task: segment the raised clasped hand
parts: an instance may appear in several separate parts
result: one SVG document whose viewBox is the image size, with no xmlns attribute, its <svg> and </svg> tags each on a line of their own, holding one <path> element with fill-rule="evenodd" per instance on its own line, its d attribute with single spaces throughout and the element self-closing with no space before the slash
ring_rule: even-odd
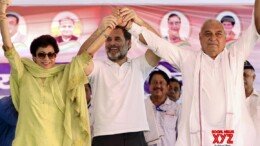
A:
<svg viewBox="0 0 260 146">
<path fill-rule="evenodd" d="M 102 31 L 103 31 L 108 28 L 113 29 L 118 25 L 117 18 L 113 15 L 109 15 L 103 18 L 99 27 Z"/>
<path fill-rule="evenodd" d="M 12 0 L 0 0 L 1 6 L 3 4 L 10 5 L 12 2 Z"/>
<path fill-rule="evenodd" d="M 139 19 L 140 18 L 136 15 L 135 11 L 126 7 L 121 8 L 119 7 L 118 7 L 113 10 L 113 14 L 116 18 L 117 16 L 118 21 L 118 25 L 123 27 L 127 27 L 126 26 L 130 21 L 135 22 L 137 23 Z"/>
</svg>

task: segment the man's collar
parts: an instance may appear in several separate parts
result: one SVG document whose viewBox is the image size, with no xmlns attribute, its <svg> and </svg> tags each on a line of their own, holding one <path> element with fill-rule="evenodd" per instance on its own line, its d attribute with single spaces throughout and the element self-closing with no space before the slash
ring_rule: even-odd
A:
<svg viewBox="0 0 260 146">
<path fill-rule="evenodd" d="M 258 92 L 254 89 L 253 90 L 253 91 L 251 95 L 250 96 L 254 95 L 259 96 L 260 96 Z"/>
<path fill-rule="evenodd" d="M 107 58 L 105 61 L 108 65 L 113 66 L 111 65 L 118 64 L 116 62 L 112 61 L 111 60 Z M 123 64 L 127 62 L 128 63 L 130 63 L 131 59 L 130 60 L 127 56 L 127 61 L 123 63 Z"/>
<path fill-rule="evenodd" d="M 167 97 L 164 103 L 164 104 L 169 105 L 172 103 L 170 102 L 174 102 L 170 100 L 169 97 Z"/>
</svg>

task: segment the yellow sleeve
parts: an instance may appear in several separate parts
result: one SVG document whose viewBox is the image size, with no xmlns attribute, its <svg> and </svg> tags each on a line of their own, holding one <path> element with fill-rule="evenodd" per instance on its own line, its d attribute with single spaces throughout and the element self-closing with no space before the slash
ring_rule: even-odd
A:
<svg viewBox="0 0 260 146">
<path fill-rule="evenodd" d="M 19 112 L 19 89 L 20 83 L 19 85 L 20 80 L 23 75 L 24 70 L 24 66 L 22 62 L 20 57 L 14 48 L 10 49 L 9 48 L 6 52 L 5 50 L 5 55 L 8 60 L 11 67 L 10 84 L 10 88 L 12 100 L 15 107 L 18 112 Z"/>
</svg>

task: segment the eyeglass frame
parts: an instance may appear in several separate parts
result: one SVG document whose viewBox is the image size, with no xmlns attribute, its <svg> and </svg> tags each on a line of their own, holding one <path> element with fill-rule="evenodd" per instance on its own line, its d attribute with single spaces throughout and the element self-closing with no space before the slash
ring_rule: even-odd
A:
<svg viewBox="0 0 260 146">
<path fill-rule="evenodd" d="M 57 55 L 58 54 L 54 52 L 50 52 L 46 53 L 44 52 L 40 52 L 36 54 L 36 57 L 41 59 L 45 59 L 46 57 L 47 55 L 49 59 L 55 59 Z"/>
</svg>

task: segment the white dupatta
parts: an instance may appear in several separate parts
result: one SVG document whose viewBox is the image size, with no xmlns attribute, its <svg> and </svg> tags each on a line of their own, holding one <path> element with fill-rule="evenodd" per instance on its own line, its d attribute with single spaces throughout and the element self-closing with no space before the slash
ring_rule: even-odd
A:
<svg viewBox="0 0 260 146">
<path fill-rule="evenodd" d="M 238 72 L 240 71 L 239 66 L 241 66 L 237 58 L 230 52 L 225 48 L 222 55 L 221 64 L 223 76 L 224 85 L 225 89 L 224 88 L 226 99 L 226 115 L 225 128 L 220 130 L 233 130 L 235 131 L 233 140 L 234 142 L 234 146 L 245 146 L 244 143 L 248 144 L 248 140 L 246 143 L 244 140 L 245 131 L 250 131 L 250 128 L 243 126 L 245 123 L 243 118 L 245 118 L 245 121 L 251 123 L 248 120 L 247 114 L 242 109 L 245 107 L 241 105 L 244 103 L 244 99 L 238 93 L 242 91 L 235 92 L 241 89 L 236 86 L 238 81 L 236 76 L 241 75 Z M 204 146 L 203 141 L 203 123 L 201 123 L 202 116 L 201 113 L 201 95 L 202 89 L 201 84 L 203 80 L 203 73 L 201 72 L 202 60 L 202 51 L 200 51 L 196 59 L 194 74 L 194 81 L 193 85 L 194 89 L 193 88 L 194 93 L 193 94 L 191 106 L 190 121 L 190 141 L 192 145 L 197 146 Z M 212 129 L 215 130 L 219 130 L 221 129 Z"/>
</svg>

